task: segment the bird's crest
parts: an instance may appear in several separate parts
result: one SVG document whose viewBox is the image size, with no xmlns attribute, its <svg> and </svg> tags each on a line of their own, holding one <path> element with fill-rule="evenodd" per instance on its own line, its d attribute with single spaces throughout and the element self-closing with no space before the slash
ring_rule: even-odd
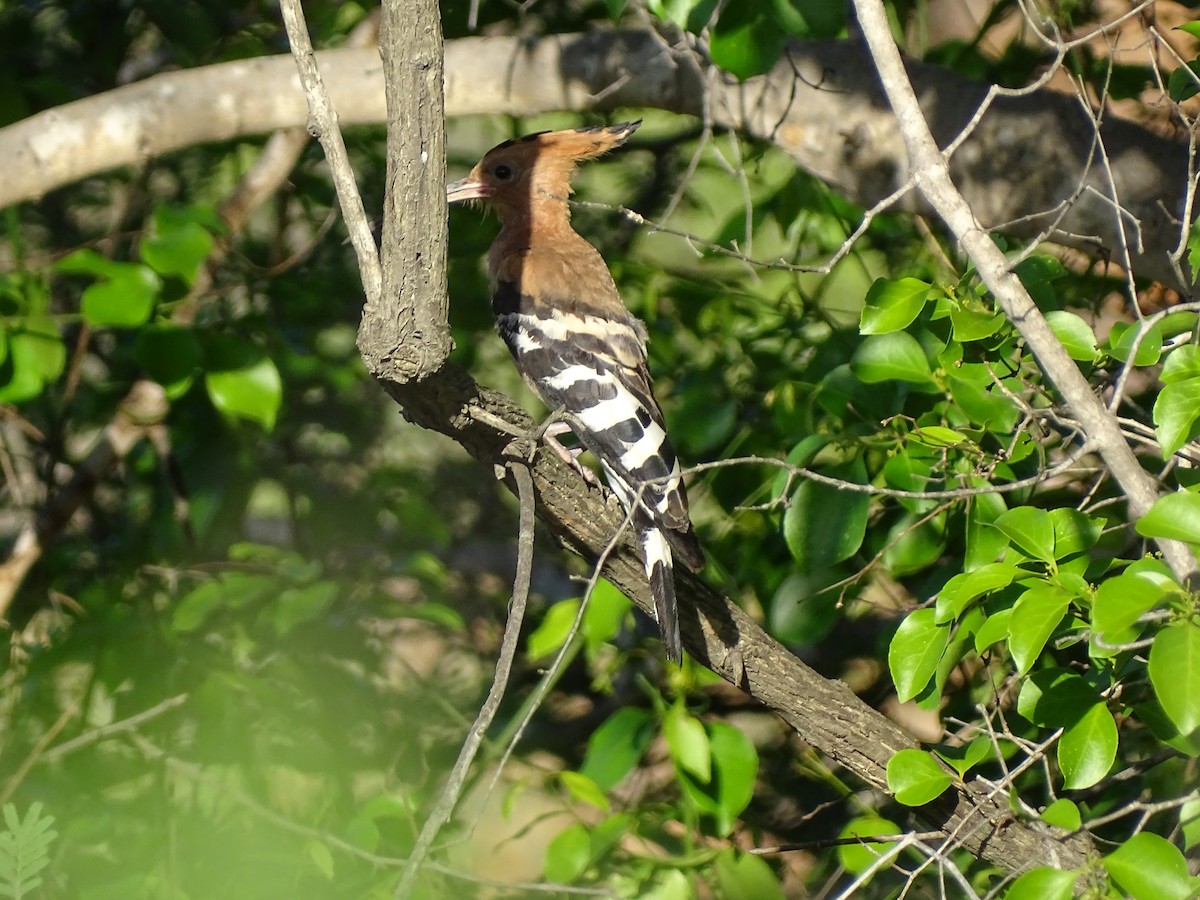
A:
<svg viewBox="0 0 1200 900">
<path fill-rule="evenodd" d="M 624 144 L 642 122 L 638 120 L 616 125 L 536 133 L 503 142 L 492 148 L 466 178 L 447 186 L 447 197 L 450 202 L 465 200 L 491 200 L 503 206 L 507 203 L 526 202 L 531 194 L 540 193 L 565 199 L 570 190 L 570 179 L 578 162 L 597 157 Z"/>
</svg>

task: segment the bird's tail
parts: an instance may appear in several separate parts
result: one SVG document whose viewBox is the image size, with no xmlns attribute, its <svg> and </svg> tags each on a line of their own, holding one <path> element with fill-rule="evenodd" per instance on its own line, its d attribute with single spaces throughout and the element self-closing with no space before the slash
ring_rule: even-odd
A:
<svg viewBox="0 0 1200 900">
<path fill-rule="evenodd" d="M 682 661 L 682 654 L 674 580 L 671 548 L 664 533 L 658 528 L 650 524 L 640 532 L 647 576 L 655 604 L 656 616 L 664 644 L 665 654 L 671 660 L 677 663 Z"/>
</svg>

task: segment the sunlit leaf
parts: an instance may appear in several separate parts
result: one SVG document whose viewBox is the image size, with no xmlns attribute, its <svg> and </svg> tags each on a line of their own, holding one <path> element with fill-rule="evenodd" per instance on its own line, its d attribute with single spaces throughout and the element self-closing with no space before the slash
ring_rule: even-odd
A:
<svg viewBox="0 0 1200 900">
<path fill-rule="evenodd" d="M 913 749 L 903 749 L 892 756 L 887 765 L 888 788 L 898 802 L 908 806 L 920 806 L 933 800 L 948 788 L 953 780 L 929 752 Z"/>
</svg>

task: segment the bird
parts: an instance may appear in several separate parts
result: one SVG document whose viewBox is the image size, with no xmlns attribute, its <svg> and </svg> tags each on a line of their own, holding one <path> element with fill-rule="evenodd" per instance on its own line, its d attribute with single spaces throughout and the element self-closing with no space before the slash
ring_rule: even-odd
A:
<svg viewBox="0 0 1200 900">
<path fill-rule="evenodd" d="M 574 457 L 582 450 L 566 450 L 554 438 L 569 429 L 598 460 L 608 485 L 622 505 L 642 553 L 666 656 L 677 664 L 682 658 L 673 564 L 676 559 L 695 572 L 703 568 L 706 560 L 693 528 L 680 466 L 652 389 L 647 360 L 647 332 L 642 322 L 627 310 L 601 253 L 572 228 L 569 203 L 572 176 L 579 162 L 593 159 L 626 143 L 641 120 L 614 125 L 535 133 L 493 146 L 465 178 L 447 185 L 447 202 L 481 201 L 495 211 L 502 226 L 487 255 L 494 323 L 525 381 L 553 413 L 544 437 L 549 447 L 587 476 Z"/>
</svg>

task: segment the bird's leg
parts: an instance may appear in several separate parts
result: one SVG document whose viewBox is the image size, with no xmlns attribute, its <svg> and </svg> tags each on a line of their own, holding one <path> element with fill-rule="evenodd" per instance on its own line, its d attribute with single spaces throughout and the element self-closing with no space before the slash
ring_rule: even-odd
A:
<svg viewBox="0 0 1200 900">
<path fill-rule="evenodd" d="M 547 446 L 552 452 L 573 469 L 589 484 L 598 485 L 598 479 L 593 471 L 579 463 L 578 458 L 583 451 L 584 447 L 567 448 L 557 440 L 558 436 L 571 431 L 570 415 L 563 406 L 556 410 L 536 429 L 529 434 L 535 447 L 539 440 Z"/>
</svg>

